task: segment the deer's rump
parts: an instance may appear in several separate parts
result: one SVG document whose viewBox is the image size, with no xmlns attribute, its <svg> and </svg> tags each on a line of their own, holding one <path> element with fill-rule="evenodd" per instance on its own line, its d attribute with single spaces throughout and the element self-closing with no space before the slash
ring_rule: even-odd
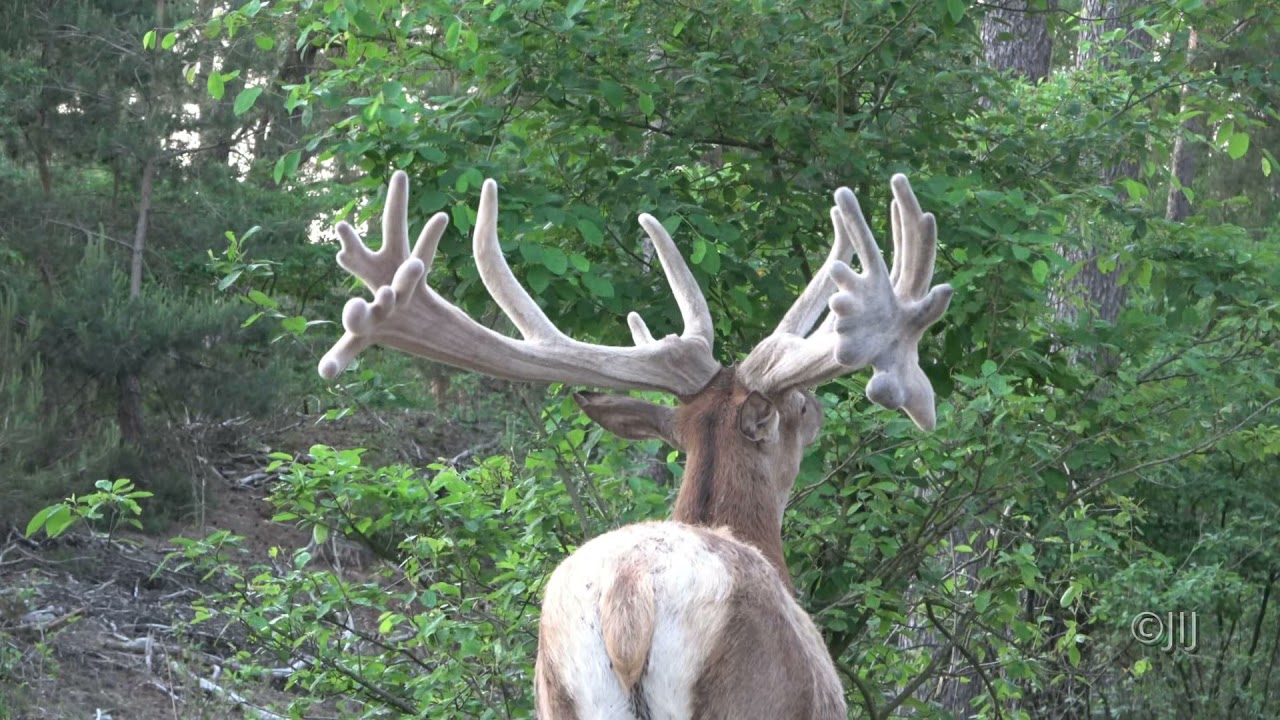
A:
<svg viewBox="0 0 1280 720">
<path fill-rule="evenodd" d="M 632 525 L 592 539 L 561 564 L 549 580 L 542 609 L 536 685 L 541 720 L 726 720 L 733 718 L 832 720 L 846 717 L 842 689 L 818 631 L 779 578 L 777 571 L 756 548 L 736 540 L 725 530 L 664 522 Z"/>
</svg>

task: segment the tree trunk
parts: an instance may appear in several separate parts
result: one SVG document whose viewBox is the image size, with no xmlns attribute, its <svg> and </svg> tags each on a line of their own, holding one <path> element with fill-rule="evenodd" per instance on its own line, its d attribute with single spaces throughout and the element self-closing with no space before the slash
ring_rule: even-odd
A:
<svg viewBox="0 0 1280 720">
<path fill-rule="evenodd" d="M 1171 157 L 1171 175 L 1173 180 L 1170 184 L 1166 212 L 1166 219 L 1176 222 L 1183 222 L 1191 213 L 1190 200 L 1181 188 L 1189 188 L 1194 179 L 1196 168 L 1196 156 L 1193 144 L 1195 138 L 1203 133 L 1203 124 L 1198 116 L 1183 121 L 1180 133 L 1176 137 Z M 1187 66 L 1192 64 L 1198 49 L 1198 32 L 1192 27 L 1189 35 L 1187 49 Z M 1191 95 L 1190 86 L 1183 86 L 1180 111 L 1185 112 L 1189 109 L 1188 99 Z"/>
<path fill-rule="evenodd" d="M 1046 13 L 1056 8 L 1056 0 L 1050 0 L 1044 11 L 1034 11 L 1029 8 L 1029 0 L 1008 0 L 989 8 L 983 22 L 981 33 L 985 58 L 992 67 L 1002 71 L 1011 71 L 1029 82 L 1037 83 L 1045 79 L 1049 74 L 1052 46 L 1046 23 Z"/>
<path fill-rule="evenodd" d="M 135 372 L 125 372 L 118 379 L 120 394 L 117 410 L 117 419 L 122 443 L 135 446 L 140 445 L 145 435 L 145 430 L 143 414 L 141 380 Z"/>
<path fill-rule="evenodd" d="M 131 255 L 130 288 L 130 299 L 140 298 L 143 267 L 143 262 L 156 166 L 155 159 L 149 159 L 145 162 L 141 181 L 139 209 Z"/>
<path fill-rule="evenodd" d="M 1083 0 L 1081 14 L 1083 18 L 1076 59 L 1077 70 L 1083 70 L 1095 66 L 1104 71 L 1115 70 L 1115 59 L 1135 59 L 1147 50 L 1151 38 L 1144 32 L 1133 30 L 1133 18 L 1140 4 L 1139 0 Z M 1124 269 L 1118 264 L 1108 272 L 1099 269 L 1097 261 L 1107 249 L 1098 247 L 1087 238 L 1080 242 L 1062 246 L 1062 255 L 1069 263 L 1083 267 L 1069 284 L 1050 299 L 1059 320 L 1075 323 L 1079 318 L 1078 305 L 1082 305 L 1086 316 L 1113 323 L 1128 300 L 1126 288 L 1117 283 Z M 1132 158 L 1123 158 L 1118 162 L 1104 165 L 1100 180 L 1103 185 L 1113 186 L 1123 179 L 1135 179 L 1138 175 L 1138 163 Z M 1127 30 L 1115 46 L 1108 45 L 1103 36 L 1119 28 Z M 1128 194 L 1122 183 L 1114 189 L 1120 203 L 1128 202 Z M 1104 367 L 1114 362 L 1115 358 L 1098 356 L 1092 359 Z"/>
<path fill-rule="evenodd" d="M 141 381 L 136 370 L 126 370 L 118 379 L 120 396 L 117 411 L 117 418 L 122 440 L 127 444 L 140 445 L 145 433 Z M 131 254 L 130 283 L 130 300 L 136 303 L 140 301 L 143 266 L 143 260 L 156 166 L 154 158 L 145 161 L 141 183 L 139 209 L 134 241 Z"/>
</svg>

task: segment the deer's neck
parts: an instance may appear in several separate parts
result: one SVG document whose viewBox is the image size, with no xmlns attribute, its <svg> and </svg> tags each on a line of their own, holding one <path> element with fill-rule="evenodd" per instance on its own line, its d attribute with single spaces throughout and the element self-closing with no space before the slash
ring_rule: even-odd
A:
<svg viewBox="0 0 1280 720">
<path fill-rule="evenodd" d="M 793 588 L 784 556 L 781 535 L 781 513 L 778 507 L 777 480 L 745 461 L 742 453 L 717 452 L 717 448 L 725 446 L 712 441 L 691 443 L 682 484 L 673 512 L 673 519 L 679 522 L 710 527 L 728 527 L 736 538 L 757 548 L 773 565 L 788 588 Z"/>
</svg>

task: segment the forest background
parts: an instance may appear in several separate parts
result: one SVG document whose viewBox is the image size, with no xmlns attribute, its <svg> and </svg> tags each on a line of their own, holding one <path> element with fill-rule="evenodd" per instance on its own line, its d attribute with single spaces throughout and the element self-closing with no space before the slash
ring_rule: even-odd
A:
<svg viewBox="0 0 1280 720">
<path fill-rule="evenodd" d="M 1280 183 L 1280 8 L 1268 0 L 993 0 L 545 2 L 541 0 L 5 0 L 0 9 L 0 525 L 12 531 L 0 561 L 0 718 L 56 715 L 60 684 L 87 670 L 58 655 L 57 627 L 32 618 L 48 588 L 31 578 L 74 577 L 53 539 L 90 514 L 82 543 L 118 555 L 186 526 L 161 569 L 201 589 L 169 599 L 164 651 L 195 677 L 218 665 L 217 692 L 168 676 L 165 718 L 216 715 L 222 705 L 293 717 L 528 717 L 539 591 L 550 569 L 577 544 L 618 524 L 666 514 L 682 459 L 655 444 L 618 442 L 584 421 L 562 388 L 506 387 L 390 352 L 369 352 L 334 384 L 314 372 L 353 284 L 334 264 L 333 222 L 375 224 L 392 170 L 411 174 L 413 224 L 442 209 L 452 217 L 431 282 L 474 316 L 503 327 L 479 280 L 466 243 L 482 178 L 496 177 L 504 190 L 499 235 L 516 274 L 563 329 L 579 338 L 626 343 L 625 312 L 643 308 L 658 334 L 672 331 L 677 315 L 634 220 L 651 212 L 671 230 L 713 306 L 720 359 L 730 363 L 771 327 L 826 254 L 830 190 L 848 184 L 885 238 L 889 176 L 904 171 L 941 228 L 937 278 L 957 288 L 950 310 L 921 345 L 939 399 L 938 430 L 928 436 L 864 401 L 860 377 L 821 387 L 828 425 L 805 462 L 785 524 L 785 545 L 802 602 L 818 623 L 847 685 L 851 717 L 1239 718 L 1280 716 L 1280 433 L 1277 389 Z M 258 548 L 230 527 L 207 527 L 237 491 L 214 457 L 256 455 L 275 521 L 303 528 L 301 543 Z M 1135 631 L 1143 612 L 1161 621 L 1151 638 Z M 343 565 L 339 541 L 366 559 Z M 1190 637 L 1171 621 L 1195 615 Z"/>
</svg>

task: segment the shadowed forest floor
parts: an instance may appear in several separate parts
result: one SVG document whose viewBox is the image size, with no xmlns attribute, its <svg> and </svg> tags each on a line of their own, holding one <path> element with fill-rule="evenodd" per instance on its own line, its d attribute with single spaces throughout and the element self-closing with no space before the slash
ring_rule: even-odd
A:
<svg viewBox="0 0 1280 720">
<path fill-rule="evenodd" d="M 279 718 L 262 707 L 286 694 L 284 676 L 248 682 L 234 675 L 237 665 L 232 655 L 245 645 L 236 628 L 211 621 L 188 627 L 194 597 L 220 590 L 190 570 L 175 571 L 165 558 L 176 549 L 170 537 L 201 538 L 220 529 L 243 537 L 242 550 L 230 558 L 245 567 L 268 561 L 270 549 L 277 546 L 283 560 L 312 541 L 310 532 L 272 521 L 272 510 L 266 499 L 272 478 L 264 471 L 271 451 L 302 455 L 314 444 L 369 448 L 369 462 L 430 462 L 438 458 L 452 458 L 492 439 L 494 433 L 478 423 L 445 421 L 426 412 L 379 418 L 355 416 L 333 423 L 313 424 L 311 420 L 242 427 L 207 460 L 210 478 L 203 483 L 204 502 L 186 519 L 155 535 L 120 531 L 110 537 L 82 529 L 54 540 L 30 541 L 14 530 L 0 547 L 0 631 L 12 644 L 0 648 L 0 718 L 28 718 L 146 720 L 230 717 Z M 315 552 L 316 563 L 357 578 L 369 563 L 379 562 L 370 551 L 342 540 L 332 539 Z M 376 448 L 369 438 L 386 438 L 388 445 Z"/>
</svg>

